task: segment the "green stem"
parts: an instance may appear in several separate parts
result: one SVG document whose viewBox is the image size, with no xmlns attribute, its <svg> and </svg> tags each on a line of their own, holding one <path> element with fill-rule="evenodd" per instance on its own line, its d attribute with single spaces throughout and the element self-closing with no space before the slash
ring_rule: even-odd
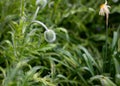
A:
<svg viewBox="0 0 120 86">
<path fill-rule="evenodd" d="M 21 0 L 21 4 L 20 13 L 21 18 L 24 14 L 24 0 Z"/>
<path fill-rule="evenodd" d="M 42 26 L 42 28 L 43 26 L 45 30 L 48 30 L 47 26 L 43 23 L 40 21 L 34 20 L 34 22 L 33 20 L 31 24 L 34 23 L 36 23 Z"/>
<path fill-rule="evenodd" d="M 38 6 L 33 17 L 32 21 L 34 21 L 36 18 L 40 8 L 40 6 Z"/>
<path fill-rule="evenodd" d="M 108 71 L 107 67 L 108 63 L 108 45 L 107 47 L 108 41 L 108 14 L 106 14 L 106 27 L 105 25 L 106 33 L 105 44 L 105 48 L 104 61 L 103 66 L 104 66 L 103 70 L 104 72 Z"/>
<path fill-rule="evenodd" d="M 107 47 L 108 35 L 108 14 L 106 14 L 106 45 L 105 43 L 106 50 L 106 54 L 105 52 L 106 57 L 105 57 L 106 59 L 108 54 L 107 50 L 108 46 Z"/>
</svg>

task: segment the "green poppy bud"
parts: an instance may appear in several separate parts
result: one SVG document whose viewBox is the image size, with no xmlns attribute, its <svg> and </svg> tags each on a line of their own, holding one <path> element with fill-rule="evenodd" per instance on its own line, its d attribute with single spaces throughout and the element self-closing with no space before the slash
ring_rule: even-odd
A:
<svg viewBox="0 0 120 86">
<path fill-rule="evenodd" d="M 47 4 L 47 0 L 36 0 L 36 5 L 42 7 L 40 8 L 44 8 Z"/>
<path fill-rule="evenodd" d="M 54 42 L 56 38 L 56 35 L 54 31 L 52 30 L 46 30 L 44 33 L 45 40 L 48 42 Z"/>
</svg>

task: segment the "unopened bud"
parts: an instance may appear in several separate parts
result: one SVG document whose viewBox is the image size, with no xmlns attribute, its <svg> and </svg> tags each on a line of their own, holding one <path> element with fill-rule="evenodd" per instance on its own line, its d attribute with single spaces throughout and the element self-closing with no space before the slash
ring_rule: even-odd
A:
<svg viewBox="0 0 120 86">
<path fill-rule="evenodd" d="M 54 31 L 52 30 L 46 30 L 44 33 L 45 40 L 48 42 L 54 42 L 56 39 L 56 35 Z"/>
<path fill-rule="evenodd" d="M 47 0 L 36 0 L 36 5 L 42 7 L 40 8 L 44 8 L 47 4 Z"/>
</svg>

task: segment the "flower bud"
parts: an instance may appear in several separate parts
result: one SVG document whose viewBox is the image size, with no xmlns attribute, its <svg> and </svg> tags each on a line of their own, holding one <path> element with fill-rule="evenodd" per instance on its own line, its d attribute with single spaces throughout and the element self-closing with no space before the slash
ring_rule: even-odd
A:
<svg viewBox="0 0 120 86">
<path fill-rule="evenodd" d="M 111 0 L 115 3 L 117 3 L 119 1 L 117 0 Z"/>
<path fill-rule="evenodd" d="M 40 8 L 44 8 L 47 4 L 47 0 L 36 0 L 36 5 L 42 7 Z"/>
<path fill-rule="evenodd" d="M 46 30 L 44 33 L 45 40 L 48 42 L 54 42 L 56 38 L 56 35 L 54 31 L 52 30 Z"/>
</svg>

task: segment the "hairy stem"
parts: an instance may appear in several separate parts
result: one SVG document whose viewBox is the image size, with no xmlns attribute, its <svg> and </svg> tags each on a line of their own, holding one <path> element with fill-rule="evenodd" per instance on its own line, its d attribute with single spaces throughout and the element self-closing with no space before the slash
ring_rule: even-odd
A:
<svg viewBox="0 0 120 86">
<path fill-rule="evenodd" d="M 40 21 L 34 20 L 34 22 L 33 20 L 31 24 L 34 23 L 36 23 L 42 26 L 42 28 L 43 26 L 45 30 L 48 30 L 47 26 L 43 23 Z"/>
<path fill-rule="evenodd" d="M 36 18 L 40 8 L 40 6 L 38 6 L 33 17 L 32 21 L 34 21 Z"/>
<path fill-rule="evenodd" d="M 106 15 L 106 45 L 105 43 L 106 51 L 105 55 L 106 53 L 106 59 L 107 57 L 107 52 L 108 54 L 107 50 L 108 46 L 107 48 L 108 35 L 108 19 L 109 15 L 107 13 Z"/>
</svg>

